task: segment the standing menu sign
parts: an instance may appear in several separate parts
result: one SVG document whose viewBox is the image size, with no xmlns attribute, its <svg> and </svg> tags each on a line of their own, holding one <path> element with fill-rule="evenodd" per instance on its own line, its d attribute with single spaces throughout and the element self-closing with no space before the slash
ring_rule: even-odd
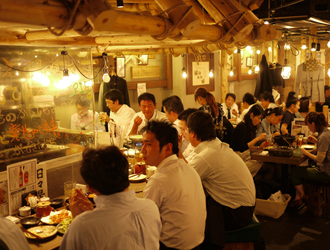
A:
<svg viewBox="0 0 330 250">
<path fill-rule="evenodd" d="M 37 165 L 37 159 L 32 159 L 26 161 L 20 162 L 7 166 L 8 193 L 9 203 L 9 214 L 12 215 L 18 214 L 18 210 L 22 205 L 22 195 L 33 191 L 37 192 L 39 198 L 47 194 L 47 183 L 44 181 L 47 180 L 46 176 L 46 172 L 45 165 L 41 164 Z"/>
</svg>

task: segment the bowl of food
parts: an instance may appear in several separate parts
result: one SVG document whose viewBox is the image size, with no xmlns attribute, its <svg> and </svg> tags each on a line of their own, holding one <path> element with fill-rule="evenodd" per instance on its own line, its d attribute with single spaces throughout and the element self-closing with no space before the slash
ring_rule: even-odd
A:
<svg viewBox="0 0 330 250">
<path fill-rule="evenodd" d="M 51 202 L 51 207 L 53 207 L 55 209 L 62 207 L 64 202 L 64 199 L 53 199 Z"/>
<path fill-rule="evenodd" d="M 21 219 L 20 221 L 21 225 L 25 228 L 29 228 L 35 226 L 37 226 L 39 224 L 40 220 L 40 218 L 32 216 L 28 217 L 26 217 Z"/>
</svg>

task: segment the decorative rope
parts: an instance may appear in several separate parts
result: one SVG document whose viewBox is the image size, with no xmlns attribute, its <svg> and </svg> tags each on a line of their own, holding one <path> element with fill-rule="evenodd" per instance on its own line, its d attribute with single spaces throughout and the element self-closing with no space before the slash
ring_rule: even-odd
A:
<svg viewBox="0 0 330 250">
<path fill-rule="evenodd" d="M 225 35 L 219 39 L 214 41 L 210 40 L 208 41 L 211 43 L 220 43 L 226 38 L 242 19 L 246 14 L 246 12 L 237 12 L 233 14 L 228 16 L 217 23 L 215 24 L 218 25 L 220 28 L 219 24 L 223 25 L 222 24 L 223 22 L 228 21 L 228 19 L 238 14 L 242 14 L 241 16 L 236 22 L 229 30 L 230 31 L 227 31 Z"/>
<path fill-rule="evenodd" d="M 194 6 L 188 6 L 185 4 L 179 4 L 174 6 L 162 12 L 157 16 L 161 17 L 164 20 L 165 24 L 165 30 L 162 35 L 156 36 L 152 36 L 154 39 L 160 41 L 165 39 L 169 36 L 171 35 L 171 34 L 177 27 L 186 17 L 191 11 L 193 7 Z M 169 31 L 170 21 L 164 15 L 165 13 L 168 17 L 168 13 L 174 10 L 176 8 L 181 6 L 185 6 L 189 8 L 187 10 L 180 19 L 178 23 L 176 23 Z M 173 38 L 173 39 L 177 41 L 182 39 L 182 34 L 181 34 L 177 36 Z"/>
</svg>

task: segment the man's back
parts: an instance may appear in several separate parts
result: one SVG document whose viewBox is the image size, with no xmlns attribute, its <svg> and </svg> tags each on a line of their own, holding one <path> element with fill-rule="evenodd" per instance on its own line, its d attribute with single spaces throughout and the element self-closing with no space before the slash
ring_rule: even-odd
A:
<svg viewBox="0 0 330 250">
<path fill-rule="evenodd" d="M 196 156 L 189 162 L 190 166 L 194 167 L 200 176 L 204 187 L 214 200 L 221 204 L 235 209 L 240 206 L 255 206 L 255 189 L 252 177 L 248 169 L 245 164 L 237 154 L 230 148 L 228 144 L 224 143 L 217 139 L 214 140 L 201 142 L 195 149 Z"/>
<path fill-rule="evenodd" d="M 126 250 L 159 249 L 159 237 L 161 229 L 161 225 L 159 213 L 157 206 L 152 201 L 145 199 L 137 199 L 133 191 L 126 191 L 109 195 L 102 195 L 95 198 L 96 208 L 92 211 L 85 212 L 75 218 L 64 237 L 61 245 L 61 249 L 74 249 L 78 250 L 87 249 L 107 249 Z"/>
<path fill-rule="evenodd" d="M 191 249 L 202 243 L 204 236 L 206 214 L 205 201 L 205 197 L 200 179 L 196 171 L 188 166 L 181 158 L 179 161 L 175 155 L 168 157 L 159 165 L 155 174 L 150 179 L 144 191 L 144 196 L 154 201 L 159 208 L 162 220 L 162 231 L 160 241 L 168 247 L 179 249 Z"/>
</svg>

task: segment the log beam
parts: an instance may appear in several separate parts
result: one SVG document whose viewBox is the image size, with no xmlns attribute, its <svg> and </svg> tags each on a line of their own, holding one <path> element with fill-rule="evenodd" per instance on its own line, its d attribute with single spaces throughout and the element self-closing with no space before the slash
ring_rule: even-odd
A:
<svg viewBox="0 0 330 250">
<path fill-rule="evenodd" d="M 209 14 L 205 11 L 204 10 L 199 3 L 195 0 L 184 0 L 185 3 L 190 6 L 193 6 L 193 10 L 194 12 L 197 16 L 198 17 L 202 24 L 206 24 L 210 25 L 215 24 L 214 20 L 211 18 L 210 18 Z"/>
</svg>

